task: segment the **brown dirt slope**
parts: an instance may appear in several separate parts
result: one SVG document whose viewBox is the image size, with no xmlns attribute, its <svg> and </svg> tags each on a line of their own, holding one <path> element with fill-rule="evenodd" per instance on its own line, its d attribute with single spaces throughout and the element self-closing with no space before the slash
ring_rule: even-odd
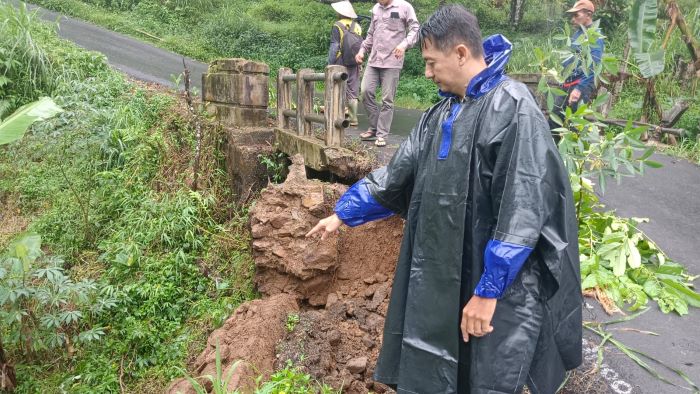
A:
<svg viewBox="0 0 700 394">
<path fill-rule="evenodd" d="M 332 212 L 333 205 L 346 186 L 307 179 L 302 161 L 295 158 L 286 181 L 279 185 L 270 185 L 262 193 L 251 212 L 251 232 L 256 271 L 255 282 L 264 299 L 249 302 L 241 306 L 229 320 L 209 338 L 207 347 L 191 367 L 193 377 L 214 374 L 217 340 L 225 371 L 240 360 L 229 388 L 251 389 L 254 384 L 251 378 L 260 374 L 267 375 L 274 369 L 283 368 L 289 360 L 315 378 L 350 393 L 382 392 L 386 388 L 372 382 L 371 375 L 378 352 L 394 269 L 402 234 L 402 219 L 395 218 L 368 224 L 361 228 L 345 228 L 338 235 L 324 241 L 304 236 L 319 220 Z M 168 393 L 191 393 L 192 389 L 186 380 L 180 379 L 171 384 Z M 291 333 L 286 331 L 285 322 L 287 315 L 299 312 L 298 303 L 301 307 L 299 322 Z"/>
</svg>

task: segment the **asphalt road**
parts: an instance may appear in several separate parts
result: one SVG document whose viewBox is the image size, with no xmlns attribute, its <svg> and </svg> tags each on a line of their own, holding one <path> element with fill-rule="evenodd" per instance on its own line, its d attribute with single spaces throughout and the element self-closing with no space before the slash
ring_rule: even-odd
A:
<svg viewBox="0 0 700 394">
<path fill-rule="evenodd" d="M 686 266 L 690 274 L 700 274 L 700 260 L 697 255 L 700 244 L 700 167 L 687 161 L 656 153 L 652 159 L 663 164 L 661 169 L 648 169 L 643 176 L 624 179 L 620 185 L 613 183 L 608 186 L 602 200 L 609 209 L 614 209 L 620 217 L 643 217 L 651 219 L 649 223 L 642 224 L 640 228 L 672 259 Z M 696 384 L 700 385 L 700 310 L 691 308 L 689 315 L 680 318 L 674 314 L 662 314 L 654 304 L 651 310 L 631 321 L 616 326 L 656 332 L 658 336 L 645 335 L 635 331 L 616 331 L 614 335 L 626 344 L 686 373 Z M 690 391 L 671 386 L 653 378 L 619 352 L 612 352 L 610 358 L 621 378 L 638 387 L 639 393 L 689 393 Z M 611 320 L 598 310 L 583 319 L 595 320 Z M 655 364 L 656 369 L 668 377 L 676 375 Z M 671 380 L 679 384 L 686 383 L 676 378 Z M 696 280 L 695 285 L 700 287 L 700 280 Z"/>
<path fill-rule="evenodd" d="M 620 185 L 610 183 L 602 199 L 609 209 L 614 209 L 621 217 L 648 217 L 651 222 L 640 226 L 672 259 L 685 265 L 691 273 L 700 274 L 700 262 L 697 251 L 700 244 L 700 167 L 684 161 L 656 153 L 653 158 L 665 165 L 659 169 L 649 169 L 643 177 L 625 178 Z M 172 86 L 171 75 L 182 73 L 182 56 L 160 49 L 126 36 L 71 18 L 61 16 L 49 11 L 40 10 L 42 17 L 51 21 L 58 20 L 60 36 L 88 49 L 104 53 L 112 66 L 138 79 Z M 626 344 L 682 371 L 700 385 L 700 310 L 694 309 L 685 317 L 662 313 L 652 303 L 648 312 L 629 322 L 615 326 L 614 336 Z M 625 394 L 634 393 L 652 394 L 667 393 L 690 393 L 687 389 L 675 387 L 656 379 L 614 348 L 607 347 L 601 374 L 608 384 L 611 393 Z M 395 124 L 407 132 L 420 115 L 419 111 L 401 110 L 395 115 Z M 206 65 L 186 58 L 188 66 L 193 72 L 193 82 L 201 89 L 201 73 L 206 72 Z M 591 307 L 584 315 L 584 319 L 600 321 L 610 320 L 596 305 L 595 301 L 587 300 Z M 650 363 L 673 383 L 688 385 L 662 366 Z M 596 357 L 594 344 L 601 339 L 587 335 L 586 357 Z M 390 146 L 381 151 L 380 157 L 386 157 L 401 140 L 399 134 L 390 139 Z M 628 328 L 656 332 L 658 336 L 643 334 Z M 359 130 L 347 130 L 349 135 L 357 135 Z M 360 128 L 367 124 L 362 118 Z"/>
<path fill-rule="evenodd" d="M 92 24 L 32 5 L 27 6 L 31 9 L 36 9 L 41 18 L 50 22 L 57 22 L 59 36 L 89 50 L 100 52 L 106 56 L 110 65 L 136 79 L 174 87 L 173 77 L 183 73 L 183 57 L 191 73 L 192 85 L 201 93 L 201 75 L 207 71 L 208 64 L 203 63 L 166 50 L 161 49 L 128 36 L 105 29 Z M 19 2 L 15 0 L 11 0 L 16 6 Z"/>
</svg>

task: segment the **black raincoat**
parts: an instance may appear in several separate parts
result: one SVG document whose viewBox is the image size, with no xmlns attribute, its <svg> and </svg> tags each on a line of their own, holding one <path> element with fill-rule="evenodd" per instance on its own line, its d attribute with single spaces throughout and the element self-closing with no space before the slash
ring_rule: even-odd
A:
<svg viewBox="0 0 700 394">
<path fill-rule="evenodd" d="M 469 394 L 518 393 L 526 383 L 533 393 L 554 393 L 563 380 L 565 371 L 577 367 L 582 359 L 582 333 L 581 296 L 576 217 L 568 176 L 541 111 L 526 86 L 502 75 L 503 64 L 495 64 L 499 57 L 485 44 L 489 65 L 479 86 L 470 86 L 466 98 L 447 97 L 427 111 L 387 166 L 377 170 L 351 188 L 336 206 L 336 212 L 347 224 L 354 225 L 394 213 L 407 219 L 385 324 L 382 348 L 375 372 L 375 380 L 398 386 L 398 393 L 450 393 Z M 493 332 L 480 338 L 471 337 L 468 343 L 462 342 L 459 328 L 462 308 L 483 283 L 489 257 L 484 255 L 494 242 L 528 249 L 498 301 L 492 322 Z"/>
</svg>

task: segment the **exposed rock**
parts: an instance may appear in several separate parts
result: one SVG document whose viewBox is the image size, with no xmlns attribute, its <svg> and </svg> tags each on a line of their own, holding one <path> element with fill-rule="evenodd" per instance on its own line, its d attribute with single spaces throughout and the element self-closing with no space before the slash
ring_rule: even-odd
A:
<svg viewBox="0 0 700 394">
<path fill-rule="evenodd" d="M 364 372 L 367 366 L 368 361 L 367 357 L 358 357 L 352 359 L 346 364 L 346 368 L 352 373 L 357 374 Z"/>
</svg>

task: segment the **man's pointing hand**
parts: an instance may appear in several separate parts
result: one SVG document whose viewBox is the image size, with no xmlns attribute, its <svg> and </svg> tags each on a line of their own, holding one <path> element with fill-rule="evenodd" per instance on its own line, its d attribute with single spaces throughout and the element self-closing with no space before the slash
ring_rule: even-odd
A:
<svg viewBox="0 0 700 394">
<path fill-rule="evenodd" d="M 324 231 L 321 234 L 321 239 L 324 240 L 330 234 L 337 232 L 338 228 L 343 224 L 342 220 L 336 215 L 338 214 L 334 214 L 321 220 L 318 223 L 313 229 L 306 234 L 306 238 L 320 231 Z"/>
</svg>

